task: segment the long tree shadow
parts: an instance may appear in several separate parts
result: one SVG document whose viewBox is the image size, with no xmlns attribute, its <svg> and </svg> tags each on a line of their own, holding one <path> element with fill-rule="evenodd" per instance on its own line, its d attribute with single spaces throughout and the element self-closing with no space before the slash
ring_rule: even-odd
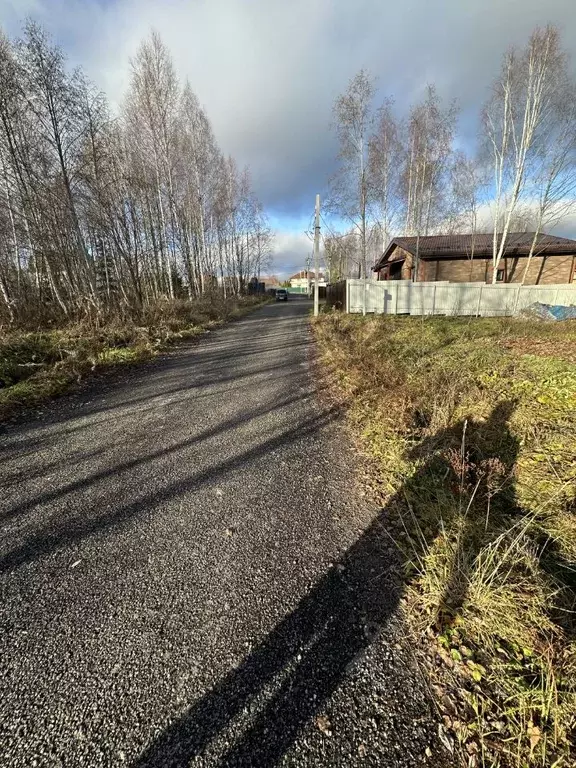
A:
<svg viewBox="0 0 576 768">
<path fill-rule="evenodd" d="M 123 505 L 116 505 L 108 512 L 93 517 L 85 515 L 80 511 L 54 525 L 50 524 L 33 535 L 28 535 L 21 545 L 0 557 L 0 573 L 8 571 L 65 547 L 76 544 L 91 536 L 118 528 L 156 508 L 160 504 L 198 489 L 208 483 L 214 483 L 220 477 L 276 450 L 314 434 L 332 419 L 335 413 L 334 409 L 328 409 L 302 424 L 287 428 L 266 439 L 260 439 L 256 444 L 229 458 L 170 483 L 163 484 L 156 490 Z M 103 480 L 118 470 L 114 467 L 61 489 L 53 495 L 42 497 L 42 503 L 56 499 L 70 491 L 88 487 L 97 480 Z M 127 468 L 132 469 L 140 463 L 146 463 L 151 459 L 158 459 L 191 444 L 192 439 L 130 462 Z M 236 426 L 238 419 L 224 425 L 218 425 L 215 430 L 207 431 L 202 437 L 211 436 Z M 289 399 L 270 407 L 270 412 L 277 408 L 291 404 Z M 18 509 L 8 510 L 13 515 L 22 510 Z M 39 503 L 40 499 L 35 499 L 34 504 Z"/>
<path fill-rule="evenodd" d="M 424 532 L 413 508 L 423 503 L 422 490 L 425 486 L 428 502 L 433 495 L 458 497 L 459 476 L 452 451 L 459 449 L 464 429 L 468 437 L 467 462 L 477 467 L 479 486 L 483 483 L 493 505 L 514 514 L 513 468 L 519 446 L 507 427 L 514 403 L 500 404 L 485 423 L 463 422 L 434 436 L 423 446 L 429 456 L 419 470 L 403 485 L 360 538 L 249 656 L 162 733 L 134 764 L 135 768 L 159 766 L 186 766 L 204 754 L 212 742 L 244 711 L 258 710 L 240 738 L 217 762 L 223 766 L 274 766 L 282 759 L 303 728 L 343 681 L 352 662 L 369 648 L 396 611 L 405 583 L 390 576 L 401 560 L 389 538 L 395 534 L 392 525 L 401 508 L 408 511 L 402 527 L 416 549 L 415 558 L 421 556 L 445 528 L 460 522 L 461 551 L 466 553 L 467 562 L 472 563 L 481 543 L 498 534 L 490 519 L 475 520 L 469 508 L 452 505 L 431 504 Z M 445 608 L 453 617 L 466 599 L 466 578 L 462 563 L 454 563 L 454 570 L 447 580 Z M 435 744 L 437 765 L 445 765 L 442 747 Z M 498 485 L 488 469 L 498 463 Z"/>
<path fill-rule="evenodd" d="M 67 484 L 39 494 L 29 499 L 23 504 L 17 504 L 0 512 L 0 523 L 22 514 L 40 504 L 46 504 L 60 500 L 66 495 L 89 487 L 100 481 L 105 480 L 111 476 L 134 470 L 140 466 L 150 463 L 157 459 L 176 453 L 195 444 L 200 443 L 222 434 L 233 430 L 255 417 L 273 413 L 298 401 L 299 396 L 293 395 L 276 400 L 266 408 L 261 407 L 252 412 L 244 412 L 231 418 L 199 432 L 184 440 L 126 461 L 117 463 L 112 466 L 90 474 Z M 286 440 L 291 439 L 288 432 L 283 435 Z"/>
</svg>

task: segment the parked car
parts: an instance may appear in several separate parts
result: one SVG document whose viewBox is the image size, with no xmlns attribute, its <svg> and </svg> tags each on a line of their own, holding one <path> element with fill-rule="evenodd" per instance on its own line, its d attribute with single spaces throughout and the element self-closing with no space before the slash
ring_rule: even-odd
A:
<svg viewBox="0 0 576 768">
<path fill-rule="evenodd" d="M 288 299 L 288 292 L 285 288 L 281 288 L 276 290 L 276 301 L 287 301 Z"/>
</svg>

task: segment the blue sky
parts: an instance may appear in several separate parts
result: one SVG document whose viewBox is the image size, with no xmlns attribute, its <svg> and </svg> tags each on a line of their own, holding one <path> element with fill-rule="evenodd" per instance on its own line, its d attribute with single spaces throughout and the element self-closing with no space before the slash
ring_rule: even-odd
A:
<svg viewBox="0 0 576 768">
<path fill-rule="evenodd" d="M 434 82 L 445 100 L 456 98 L 461 106 L 460 142 L 469 147 L 476 139 L 478 113 L 507 46 L 524 42 L 536 24 L 557 23 L 564 32 L 564 43 L 576 62 L 576 0 L 417 0 L 261 0 L 0 0 L 0 19 L 6 32 L 17 35 L 21 21 L 28 14 L 45 25 L 67 52 L 73 64 L 79 64 L 116 105 L 120 103 L 127 84 L 129 58 L 152 28 L 157 29 L 170 49 L 181 78 L 188 78 L 212 120 L 221 148 L 251 168 L 254 185 L 278 233 L 275 271 L 286 274 L 302 268 L 311 244 L 305 233 L 317 192 L 324 196 L 334 165 L 336 146 L 329 128 L 333 101 L 360 67 L 365 67 L 375 74 L 381 96 L 394 96 L 400 113 L 421 95 L 427 83 Z"/>
</svg>

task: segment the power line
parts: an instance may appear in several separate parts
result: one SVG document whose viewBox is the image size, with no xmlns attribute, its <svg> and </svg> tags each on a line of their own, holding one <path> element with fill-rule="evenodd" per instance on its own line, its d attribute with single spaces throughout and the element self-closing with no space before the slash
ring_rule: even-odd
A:
<svg viewBox="0 0 576 768">
<path fill-rule="evenodd" d="M 347 236 L 350 233 L 347 233 L 337 234 L 327 222 L 325 218 L 321 212 L 320 216 L 325 228 L 329 230 L 329 232 L 330 236 L 336 239 L 341 239 Z"/>
</svg>

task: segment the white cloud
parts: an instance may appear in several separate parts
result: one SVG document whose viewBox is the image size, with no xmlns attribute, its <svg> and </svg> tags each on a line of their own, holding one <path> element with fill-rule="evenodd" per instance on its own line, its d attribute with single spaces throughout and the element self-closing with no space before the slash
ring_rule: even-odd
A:
<svg viewBox="0 0 576 768">
<path fill-rule="evenodd" d="M 312 243 L 309 238 L 305 233 L 277 231 L 275 236 L 272 272 L 282 278 L 286 278 L 297 272 L 306 268 L 307 259 L 311 257 L 313 248 Z"/>
</svg>

